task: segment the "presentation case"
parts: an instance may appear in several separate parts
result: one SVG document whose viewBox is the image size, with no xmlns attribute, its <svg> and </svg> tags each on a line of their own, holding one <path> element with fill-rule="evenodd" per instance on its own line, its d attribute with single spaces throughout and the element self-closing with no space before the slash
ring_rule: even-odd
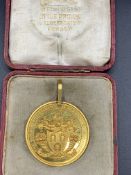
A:
<svg viewBox="0 0 131 175">
<path fill-rule="evenodd" d="M 72 175 L 86 174 L 93 175 L 118 175 L 117 154 L 117 110 L 115 81 L 109 75 L 103 72 L 112 67 L 115 61 L 115 4 L 114 0 L 100 0 L 96 2 L 89 0 L 81 0 L 81 2 L 73 1 L 56 0 L 40 1 L 35 2 L 34 0 L 24 1 L 6 0 L 5 41 L 4 53 L 5 63 L 13 70 L 4 80 L 3 87 L 2 110 L 0 136 L 0 171 L 1 175 L 11 175 L 22 174 L 34 175 L 38 174 L 65 175 L 69 174 Z M 90 142 L 88 147 L 82 157 L 75 162 L 69 165 L 61 167 L 50 167 L 39 162 L 30 154 L 25 141 L 25 125 L 31 113 L 39 106 L 47 102 L 56 100 L 57 94 L 57 80 L 62 78 L 63 86 L 63 100 L 73 104 L 82 110 L 89 122 L 90 130 Z M 42 8 L 42 15 L 38 13 Z M 57 20 L 61 17 L 61 23 Z M 62 7 L 58 6 L 62 3 Z M 55 13 L 59 10 L 58 14 Z"/>
</svg>

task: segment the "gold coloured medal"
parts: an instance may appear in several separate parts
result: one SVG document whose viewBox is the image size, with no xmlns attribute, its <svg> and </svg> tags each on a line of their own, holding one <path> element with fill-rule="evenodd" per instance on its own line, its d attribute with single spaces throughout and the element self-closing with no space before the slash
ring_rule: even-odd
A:
<svg viewBox="0 0 131 175">
<path fill-rule="evenodd" d="M 89 142 L 89 127 L 88 122 L 86 118 L 82 112 L 75 106 L 69 103 L 65 102 L 62 101 L 62 82 L 60 79 L 58 82 L 58 97 L 57 101 L 54 101 L 46 103 L 37 108 L 31 115 L 28 120 L 25 131 L 26 142 L 30 151 L 36 159 L 45 164 L 52 166 L 63 166 L 72 163 L 78 159 L 84 152 Z"/>
</svg>

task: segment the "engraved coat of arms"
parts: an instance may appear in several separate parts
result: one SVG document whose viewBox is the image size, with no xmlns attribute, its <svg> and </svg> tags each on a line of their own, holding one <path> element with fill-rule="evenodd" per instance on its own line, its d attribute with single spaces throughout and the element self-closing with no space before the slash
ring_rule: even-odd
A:
<svg viewBox="0 0 131 175">
<path fill-rule="evenodd" d="M 76 152 L 77 142 L 79 142 L 79 136 L 78 132 L 79 128 L 77 127 L 76 126 L 73 120 L 69 119 L 65 121 L 62 117 L 58 115 L 54 115 L 51 120 L 46 120 L 48 119 L 43 120 L 42 122 L 38 124 L 37 130 L 35 134 L 35 141 L 39 148 L 38 153 L 41 157 L 45 157 L 49 158 L 49 157 L 57 159 L 70 157 L 77 153 Z"/>
</svg>

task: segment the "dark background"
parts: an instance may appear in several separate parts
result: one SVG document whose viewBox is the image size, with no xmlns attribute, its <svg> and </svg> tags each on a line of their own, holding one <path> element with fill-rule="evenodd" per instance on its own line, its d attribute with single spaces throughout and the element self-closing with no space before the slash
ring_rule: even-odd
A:
<svg viewBox="0 0 131 175">
<path fill-rule="evenodd" d="M 114 79 L 116 82 L 117 88 L 118 110 L 118 134 L 119 156 L 119 175 L 131 175 L 131 0 L 117 0 L 116 3 L 116 29 L 117 27 L 116 34 L 116 62 L 112 69 L 108 72 Z M 3 46 L 4 24 L 4 16 L 5 2 L 4 0 L 0 0 L 0 101 L 1 103 L 1 99 L 2 83 L 3 79 L 8 73 L 10 71 L 8 67 L 5 65 L 3 57 Z"/>
</svg>

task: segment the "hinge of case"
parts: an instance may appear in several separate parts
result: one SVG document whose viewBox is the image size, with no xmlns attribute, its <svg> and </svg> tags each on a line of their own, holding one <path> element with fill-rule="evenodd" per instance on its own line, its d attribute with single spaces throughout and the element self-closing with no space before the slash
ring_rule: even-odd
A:
<svg viewBox="0 0 131 175">
<path fill-rule="evenodd" d="M 28 70 L 30 71 L 28 72 L 65 72 L 69 73 L 67 72 L 74 73 L 87 73 L 92 71 L 88 70 L 76 70 L 74 69 L 75 70 L 71 69 L 72 70 L 63 69 L 57 70 L 59 69 L 51 69 L 53 70 L 49 69 L 45 69 L 35 68 L 34 69 L 32 68 Z"/>
</svg>

